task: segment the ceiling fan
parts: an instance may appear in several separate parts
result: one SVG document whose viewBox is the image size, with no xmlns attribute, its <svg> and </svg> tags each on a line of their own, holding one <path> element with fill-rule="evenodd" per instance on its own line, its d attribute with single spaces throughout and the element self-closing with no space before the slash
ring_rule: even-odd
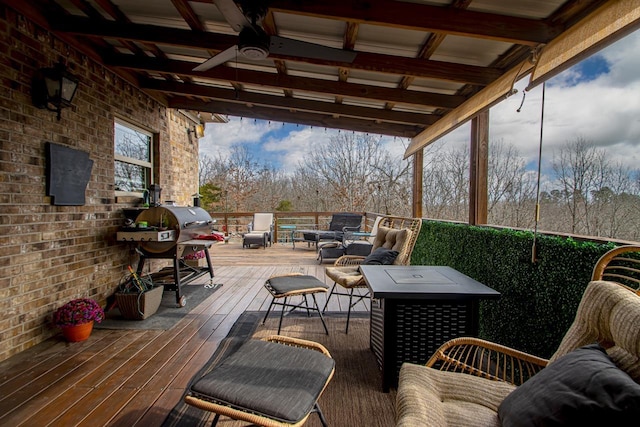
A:
<svg viewBox="0 0 640 427">
<path fill-rule="evenodd" d="M 358 53 L 282 37 L 268 35 L 259 24 L 266 15 L 268 8 L 268 0 L 239 0 L 241 11 L 234 0 L 214 0 L 214 2 L 234 31 L 239 32 L 238 44 L 227 49 L 217 54 L 193 69 L 195 71 L 205 71 L 231 60 L 241 55 L 249 59 L 257 60 L 264 59 L 271 54 L 279 54 L 287 56 L 297 56 L 307 58 L 352 63 Z"/>
</svg>

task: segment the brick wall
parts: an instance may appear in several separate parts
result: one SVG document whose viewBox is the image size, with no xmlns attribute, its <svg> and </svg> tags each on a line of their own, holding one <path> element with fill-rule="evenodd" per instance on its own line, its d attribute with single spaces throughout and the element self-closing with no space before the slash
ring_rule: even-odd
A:
<svg viewBox="0 0 640 427">
<path fill-rule="evenodd" d="M 190 204 L 198 183 L 198 153 L 197 138 L 190 139 L 186 129 L 191 125 L 181 113 L 169 110 L 113 72 L 4 6 L 0 5 L 0 361 L 59 333 L 49 322 L 53 311 L 68 300 L 78 297 L 92 297 L 105 306 L 106 298 L 113 293 L 128 264 L 135 262 L 127 245 L 115 242 L 115 234 L 124 219 L 120 208 L 133 206 L 139 200 L 114 197 L 113 127 L 116 116 L 159 134 L 159 170 L 155 181 L 163 188 L 163 200 L 171 198 L 179 204 Z M 46 195 L 45 144 L 49 141 L 87 152 L 94 163 L 85 195 L 85 206 L 54 206 Z M 35 108 L 30 99 L 31 78 L 37 68 L 53 66 L 61 58 L 65 60 L 70 71 L 81 80 L 71 108 L 63 109 L 61 121 L 57 121 L 55 113 Z"/>
</svg>

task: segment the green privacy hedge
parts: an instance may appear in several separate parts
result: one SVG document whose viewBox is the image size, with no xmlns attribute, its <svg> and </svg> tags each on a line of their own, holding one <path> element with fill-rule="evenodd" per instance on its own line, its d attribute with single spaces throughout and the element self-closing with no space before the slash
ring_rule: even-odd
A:
<svg viewBox="0 0 640 427">
<path fill-rule="evenodd" d="M 482 302 L 480 309 L 480 337 L 546 358 L 552 355 L 572 321 L 583 292 L 591 277 L 593 267 L 601 255 L 617 245 L 610 243 L 597 243 L 556 236 L 538 235 L 536 239 L 536 262 L 532 264 L 532 249 L 534 238 L 533 232 L 471 226 L 453 223 L 425 220 L 412 255 L 412 265 L 447 265 L 502 293 L 499 300 Z"/>
</svg>

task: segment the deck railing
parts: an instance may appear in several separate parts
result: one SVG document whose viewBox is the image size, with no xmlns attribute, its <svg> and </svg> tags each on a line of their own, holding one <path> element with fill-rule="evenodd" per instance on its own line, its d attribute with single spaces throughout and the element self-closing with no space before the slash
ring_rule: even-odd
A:
<svg viewBox="0 0 640 427">
<path fill-rule="evenodd" d="M 292 229 L 324 229 L 328 228 L 332 215 L 336 212 L 324 211 L 302 212 L 273 212 L 274 216 L 274 241 L 279 242 L 285 241 L 290 235 Z M 213 220 L 217 221 L 214 228 L 228 235 L 240 235 L 248 231 L 248 227 L 253 219 L 254 212 L 209 212 Z M 371 228 L 376 217 L 381 214 L 366 212 L 353 212 L 361 214 L 365 217 L 364 228 L 364 232 Z"/>
</svg>

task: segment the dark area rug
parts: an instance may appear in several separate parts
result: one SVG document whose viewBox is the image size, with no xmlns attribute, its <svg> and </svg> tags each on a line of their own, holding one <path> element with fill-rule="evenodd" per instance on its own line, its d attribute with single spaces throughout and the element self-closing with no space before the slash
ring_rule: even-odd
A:
<svg viewBox="0 0 640 427">
<path fill-rule="evenodd" d="M 263 317 L 265 313 L 253 311 L 249 311 L 243 313 L 234 324 L 228 334 L 221 342 L 218 348 L 212 357 L 205 365 L 192 379 L 187 389 L 197 379 L 207 374 L 218 363 L 226 357 L 234 352 L 253 335 L 259 323 Z M 182 398 L 166 418 L 162 426 L 165 427 L 178 426 L 185 427 L 190 426 L 211 425 L 211 421 L 209 421 L 208 413 L 184 403 Z"/>
<path fill-rule="evenodd" d="M 216 291 L 220 287 L 212 288 L 207 288 L 202 284 L 191 284 L 181 286 L 181 292 L 186 298 L 186 305 L 180 308 L 176 302 L 176 295 L 175 291 L 164 291 L 161 303 L 156 313 L 143 320 L 129 320 L 124 318 L 117 307 L 110 310 L 105 313 L 105 319 L 100 323 L 94 324 L 94 328 L 107 329 L 168 330 L 194 308 Z"/>
<path fill-rule="evenodd" d="M 281 335 L 310 340 L 323 344 L 329 351 L 336 362 L 336 373 L 321 397 L 319 403 L 330 427 L 353 426 L 385 427 L 394 425 L 394 412 L 395 390 L 388 393 L 382 393 L 382 377 L 373 353 L 369 348 L 369 317 L 367 313 L 352 315 L 349 328 L 349 333 L 345 335 L 346 314 L 339 313 L 326 313 L 325 317 L 330 335 L 326 335 L 318 317 L 295 313 L 284 317 Z M 260 324 L 265 312 L 245 312 L 239 318 L 216 352 L 199 373 L 192 378 L 192 382 L 209 372 L 218 363 L 234 351 L 249 338 L 263 338 L 277 333 L 278 315 L 270 316 L 265 325 Z M 163 424 L 164 427 L 211 426 L 214 414 L 186 405 L 181 398 Z M 230 427 L 246 426 L 246 423 L 232 420 L 221 416 L 219 426 Z M 321 427 L 317 414 L 311 414 L 304 427 Z"/>
</svg>

